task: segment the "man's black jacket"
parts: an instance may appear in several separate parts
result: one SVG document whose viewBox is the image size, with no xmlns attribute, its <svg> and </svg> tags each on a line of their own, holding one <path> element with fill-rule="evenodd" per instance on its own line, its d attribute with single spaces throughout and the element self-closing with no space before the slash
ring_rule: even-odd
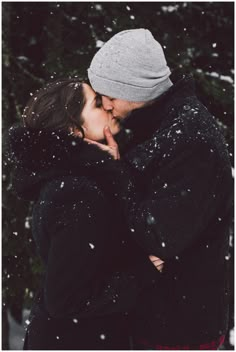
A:
<svg viewBox="0 0 236 352">
<path fill-rule="evenodd" d="M 97 173 L 97 179 L 105 191 L 109 194 L 124 213 L 134 240 L 149 254 L 155 255 L 165 261 L 162 280 L 157 283 L 155 288 L 144 291 L 135 309 L 131 323 L 134 328 L 134 335 L 153 343 L 170 345 L 207 343 L 226 333 L 228 321 L 228 288 L 229 228 L 232 216 L 233 181 L 230 162 L 225 141 L 214 118 L 196 96 L 192 78 L 188 76 L 176 82 L 170 90 L 151 105 L 134 111 L 127 120 L 126 125 L 133 133 L 127 152 L 120 162 L 107 163 L 103 170 L 103 177 Z"/>
</svg>

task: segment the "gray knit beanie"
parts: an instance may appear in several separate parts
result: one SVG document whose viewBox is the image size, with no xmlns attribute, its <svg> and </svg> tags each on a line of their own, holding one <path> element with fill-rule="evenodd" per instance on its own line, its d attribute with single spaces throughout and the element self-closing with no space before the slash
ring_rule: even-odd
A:
<svg viewBox="0 0 236 352">
<path fill-rule="evenodd" d="M 159 96 L 169 89 L 172 85 L 169 76 L 171 72 L 166 62 L 162 47 L 154 38 L 150 31 L 145 29 L 135 29 L 133 30 L 125 30 L 115 35 L 107 42 L 103 46 L 95 55 L 88 70 L 88 76 L 91 84 L 94 90 L 99 93 L 110 97 L 135 102 L 142 102 L 149 101 Z"/>
</svg>

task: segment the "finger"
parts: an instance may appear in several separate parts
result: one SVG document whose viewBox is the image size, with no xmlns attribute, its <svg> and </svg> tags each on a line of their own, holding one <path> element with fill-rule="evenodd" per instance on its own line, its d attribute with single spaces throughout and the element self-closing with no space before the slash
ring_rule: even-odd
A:
<svg viewBox="0 0 236 352">
<path fill-rule="evenodd" d="M 155 267 L 158 271 L 162 271 L 164 266 L 164 264 L 160 264 L 162 265 L 154 265 Z"/>
<path fill-rule="evenodd" d="M 108 145 L 112 147 L 116 147 L 116 148 L 118 147 L 116 141 L 114 139 L 109 127 L 107 126 L 105 126 L 104 129 L 104 134 Z"/>
<path fill-rule="evenodd" d="M 83 140 L 89 144 L 95 145 L 101 150 L 108 152 L 115 160 L 119 159 L 119 152 L 117 146 L 113 146 L 113 147 L 106 145 L 103 144 L 86 138 Z"/>
<path fill-rule="evenodd" d="M 164 263 L 163 261 L 159 260 L 151 262 L 156 266 L 158 266 Z"/>
<path fill-rule="evenodd" d="M 102 144 L 93 140 L 86 138 L 85 138 L 82 140 L 90 144 L 101 145 L 102 145 Z"/>
<path fill-rule="evenodd" d="M 110 154 L 113 156 L 114 160 L 118 160 L 119 158 L 119 153 L 118 155 L 117 150 L 110 148 Z"/>
<path fill-rule="evenodd" d="M 149 258 L 151 261 L 159 259 L 159 258 L 153 255 L 149 255 Z"/>
<path fill-rule="evenodd" d="M 158 261 L 161 263 L 163 263 L 165 262 L 161 259 L 155 256 L 151 255 L 149 255 L 149 259 L 153 262 Z"/>
<path fill-rule="evenodd" d="M 156 267 L 159 272 L 162 272 L 163 270 L 164 265 L 162 265 L 164 264 L 160 265 L 157 267 Z"/>
<path fill-rule="evenodd" d="M 155 263 L 152 263 L 157 270 L 159 270 L 160 267 L 162 269 L 164 264 L 160 264 L 156 265 Z"/>
<path fill-rule="evenodd" d="M 153 264 L 156 268 L 161 267 L 165 264 L 157 264 L 153 263 Z"/>
<path fill-rule="evenodd" d="M 118 147 L 109 147 L 111 150 L 111 152 L 114 156 L 115 160 L 119 160 L 120 159 L 120 155 Z"/>
<path fill-rule="evenodd" d="M 121 158 L 120 157 L 118 146 L 116 147 L 110 147 L 112 151 L 113 155 L 115 155 L 115 159 L 117 160 Z"/>
<path fill-rule="evenodd" d="M 101 143 L 85 138 L 83 140 L 89 144 L 91 144 L 95 145 L 101 149 L 102 150 L 106 151 L 110 151 L 110 147 Z"/>
</svg>

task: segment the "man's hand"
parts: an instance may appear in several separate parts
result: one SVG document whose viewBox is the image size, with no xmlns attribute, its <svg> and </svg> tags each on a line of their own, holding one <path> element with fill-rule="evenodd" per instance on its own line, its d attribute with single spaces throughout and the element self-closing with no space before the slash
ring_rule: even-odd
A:
<svg viewBox="0 0 236 352">
<path fill-rule="evenodd" d="M 107 151 L 115 160 L 119 160 L 120 158 L 120 156 L 118 146 L 116 142 L 113 137 L 109 127 L 105 125 L 104 130 L 104 134 L 107 144 L 107 145 L 85 138 L 84 137 L 84 141 L 89 142 L 87 143 L 95 145 L 99 148 L 104 151 Z"/>
<path fill-rule="evenodd" d="M 165 261 L 163 261 L 159 258 L 155 256 L 151 255 L 149 257 L 150 260 L 159 272 L 162 272 L 164 265 L 163 266 L 164 262 Z"/>
</svg>

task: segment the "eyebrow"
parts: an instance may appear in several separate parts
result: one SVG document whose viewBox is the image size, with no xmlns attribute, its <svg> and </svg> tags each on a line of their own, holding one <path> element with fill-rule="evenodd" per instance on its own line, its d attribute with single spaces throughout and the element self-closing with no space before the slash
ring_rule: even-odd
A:
<svg viewBox="0 0 236 352">
<path fill-rule="evenodd" d="M 94 98 L 91 103 L 91 106 L 94 102 L 95 101 L 100 97 L 101 99 L 101 95 L 98 93 L 97 92 Z"/>
</svg>

